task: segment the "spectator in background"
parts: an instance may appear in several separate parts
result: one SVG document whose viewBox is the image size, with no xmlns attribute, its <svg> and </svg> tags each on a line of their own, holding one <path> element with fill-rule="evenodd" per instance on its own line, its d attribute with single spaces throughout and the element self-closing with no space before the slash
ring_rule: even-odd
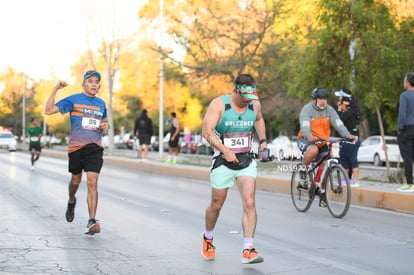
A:
<svg viewBox="0 0 414 275">
<path fill-rule="evenodd" d="M 400 192 L 410 193 L 414 193 L 413 176 L 413 160 L 414 132 L 414 72 L 410 72 L 405 75 L 404 82 L 404 87 L 405 91 L 400 95 L 400 101 L 398 117 L 398 143 L 399 147 L 404 163 L 404 168 L 405 172 L 406 182 L 404 185 L 396 190 Z"/>
<path fill-rule="evenodd" d="M 148 117 L 146 108 L 141 112 L 141 116 L 136 119 L 135 124 L 133 135 L 139 139 L 138 154 L 138 159 L 144 161 L 144 162 L 148 160 L 148 154 L 149 148 L 151 141 L 151 137 L 153 134 L 153 126 L 151 118 Z M 144 153 L 142 157 L 142 151 L 144 147 Z"/>
<path fill-rule="evenodd" d="M 41 150 L 41 145 L 42 129 L 38 124 L 38 119 L 36 118 L 32 118 L 31 121 L 31 126 L 29 126 L 27 130 L 27 134 L 29 139 L 29 151 L 31 154 L 31 168 L 32 172 L 35 168 L 34 165 L 36 161 L 40 158 Z"/>
<path fill-rule="evenodd" d="M 167 120 L 167 124 L 169 124 L 171 128 L 170 129 L 170 138 L 169 142 L 168 155 L 167 159 L 164 163 L 170 163 L 175 164 L 177 161 L 179 150 L 178 151 L 179 135 L 180 129 L 179 120 L 176 116 L 176 112 L 172 112 L 169 119 Z"/>
<path fill-rule="evenodd" d="M 359 169 L 358 158 L 357 160 L 359 145 L 360 147 L 359 133 L 360 111 L 356 103 L 356 98 L 349 89 L 344 88 L 344 89 L 335 92 L 335 96 L 339 96 L 338 111 L 340 118 L 349 132 L 354 136 L 358 136 L 358 140 L 356 143 L 344 142 L 341 143 L 339 153 L 341 166 L 342 165 L 348 173 L 350 179 L 350 183 L 352 187 L 356 187 L 360 186 L 358 181 Z"/>
</svg>

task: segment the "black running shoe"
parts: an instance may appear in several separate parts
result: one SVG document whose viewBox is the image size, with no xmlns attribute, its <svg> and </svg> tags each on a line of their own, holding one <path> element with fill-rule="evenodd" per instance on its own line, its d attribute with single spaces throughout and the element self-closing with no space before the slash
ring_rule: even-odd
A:
<svg viewBox="0 0 414 275">
<path fill-rule="evenodd" d="M 67 222 L 72 222 L 74 219 L 75 210 L 76 202 L 76 196 L 74 199 L 74 203 L 68 203 L 66 214 L 66 218 Z"/>
<path fill-rule="evenodd" d="M 321 191 L 319 195 L 320 199 L 319 206 L 324 208 L 327 207 L 327 203 L 326 194 L 325 192 L 322 193 Z"/>
<path fill-rule="evenodd" d="M 92 218 L 93 219 L 89 219 L 87 226 L 85 230 L 85 234 L 94 235 L 96 233 L 100 233 L 100 225 L 97 220 Z"/>
</svg>

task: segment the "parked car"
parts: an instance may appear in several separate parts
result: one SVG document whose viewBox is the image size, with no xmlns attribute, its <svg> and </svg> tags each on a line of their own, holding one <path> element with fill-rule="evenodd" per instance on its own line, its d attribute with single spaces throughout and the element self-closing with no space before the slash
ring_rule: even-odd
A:
<svg viewBox="0 0 414 275">
<path fill-rule="evenodd" d="M 16 151 L 16 147 L 17 143 L 16 138 L 11 131 L 0 131 L 0 149 L 5 149 L 9 151 Z"/>
<path fill-rule="evenodd" d="M 132 134 L 133 133 L 127 133 L 123 136 L 123 140 L 125 144 L 127 149 L 131 149 L 137 150 L 139 145 L 139 139 L 134 137 Z"/>
<path fill-rule="evenodd" d="M 151 143 L 150 150 L 153 151 L 159 151 L 159 136 L 151 136 Z"/>
<path fill-rule="evenodd" d="M 127 147 L 127 146 L 124 140 L 122 135 L 115 135 L 114 138 L 113 143 L 114 141 L 114 145 L 116 149 L 126 149 Z"/>
<path fill-rule="evenodd" d="M 159 136 L 152 136 L 151 139 L 151 144 L 150 149 L 153 151 L 159 151 Z M 163 143 L 163 150 L 164 152 L 168 151 L 169 146 L 168 142 L 169 138 L 169 132 L 165 138 L 164 136 Z"/>
<path fill-rule="evenodd" d="M 192 135 L 189 137 L 184 138 L 182 142 L 181 141 L 180 152 L 185 153 L 194 154 L 199 153 L 198 150 L 198 146 L 201 145 L 202 141 L 202 139 L 201 135 Z"/>
<path fill-rule="evenodd" d="M 373 164 L 376 166 L 380 166 L 384 165 L 385 161 L 385 150 L 387 150 L 389 162 L 403 162 L 398 146 L 397 137 L 393 136 L 384 136 L 386 145 L 384 145 L 381 136 L 370 136 L 363 141 L 360 146 L 358 153 L 358 162 L 368 162 Z"/>
<path fill-rule="evenodd" d="M 292 159 L 300 159 L 302 154 L 301 153 L 299 149 L 298 150 L 297 142 L 295 141 L 290 140 L 289 137 L 285 136 L 278 136 L 269 143 L 267 147 L 268 147 L 270 151 L 270 155 L 274 155 L 275 156 L 277 160 Z"/>
<path fill-rule="evenodd" d="M 109 137 L 108 135 L 104 135 L 103 137 L 102 135 L 102 145 L 106 150 L 109 146 Z"/>
<path fill-rule="evenodd" d="M 193 141 L 189 142 L 182 142 L 180 148 L 180 152 L 183 153 L 192 154 L 196 154 L 197 152 L 197 143 Z"/>
<path fill-rule="evenodd" d="M 151 150 L 154 151 L 159 151 L 159 136 L 152 136 L 151 139 Z M 164 151 L 168 151 L 169 147 L 170 133 L 168 133 L 164 136 L 163 141 L 163 149 Z M 185 133 L 181 132 L 180 131 L 180 135 L 178 145 L 180 147 L 184 138 Z"/>
<path fill-rule="evenodd" d="M 214 153 L 214 148 L 203 138 L 202 137 L 202 141 L 197 144 L 197 154 L 208 155 L 213 155 Z"/>
<path fill-rule="evenodd" d="M 61 144 L 62 140 L 61 138 L 57 138 L 56 136 L 53 135 L 53 136 L 44 135 L 46 136 L 42 136 L 40 140 L 42 148 L 43 147 L 49 147 L 50 145 Z M 27 139 L 27 142 L 25 141 L 27 143 L 29 142 Z"/>
</svg>

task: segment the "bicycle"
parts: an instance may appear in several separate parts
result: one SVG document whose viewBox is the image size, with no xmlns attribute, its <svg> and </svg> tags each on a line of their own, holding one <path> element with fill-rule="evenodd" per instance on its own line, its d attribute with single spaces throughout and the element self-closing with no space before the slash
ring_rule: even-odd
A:
<svg viewBox="0 0 414 275">
<path fill-rule="evenodd" d="M 332 156 L 332 144 L 338 142 L 342 142 L 346 140 L 321 140 L 318 142 L 322 142 L 326 141 L 329 150 L 319 154 L 309 167 L 304 168 L 301 163 L 297 164 L 295 169 L 293 169 L 291 180 L 291 199 L 296 209 L 300 212 L 305 212 L 310 208 L 315 196 L 320 196 L 320 184 L 327 173 L 325 190 L 327 202 L 327 206 L 329 211 L 333 217 L 340 218 L 344 217 L 348 212 L 351 202 L 351 189 L 348 175 L 344 168 L 340 165 L 338 160 Z M 306 172 L 306 180 L 302 179 L 299 170 Z M 326 160 L 326 164 L 323 168 L 319 165 Z M 315 170 L 317 171 L 315 176 Z"/>
</svg>

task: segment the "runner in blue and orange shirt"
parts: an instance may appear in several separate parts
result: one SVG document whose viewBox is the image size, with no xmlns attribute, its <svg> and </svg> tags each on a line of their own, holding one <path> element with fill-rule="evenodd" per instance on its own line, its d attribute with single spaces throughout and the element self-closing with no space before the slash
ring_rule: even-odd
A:
<svg viewBox="0 0 414 275">
<path fill-rule="evenodd" d="M 95 218 L 97 209 L 98 196 L 97 185 L 99 174 L 103 164 L 102 131 L 108 131 L 109 127 L 106 119 L 107 113 L 105 101 L 95 96 L 99 93 L 101 76 L 99 72 L 93 70 L 85 73 L 83 79 L 83 92 L 69 96 L 55 103 L 57 91 L 67 86 L 66 81 L 59 81 L 53 89 L 46 105 L 45 114 L 50 115 L 60 112 L 61 114 L 70 113 L 71 130 L 68 148 L 69 166 L 69 171 L 72 175 L 69 185 L 69 199 L 66 214 L 66 220 L 71 223 L 74 218 L 74 211 L 76 203 L 76 199 L 75 195 L 82 178 L 82 171 L 86 172 L 88 188 L 87 201 L 89 213 L 89 218 L 85 233 L 92 235 L 100 232 L 100 225 Z"/>
</svg>

